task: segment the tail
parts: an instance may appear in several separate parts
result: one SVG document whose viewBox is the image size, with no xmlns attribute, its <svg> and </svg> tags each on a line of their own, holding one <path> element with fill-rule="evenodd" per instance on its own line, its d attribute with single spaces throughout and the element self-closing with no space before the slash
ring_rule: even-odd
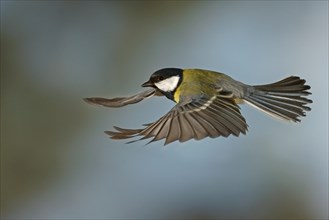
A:
<svg viewBox="0 0 329 220">
<path fill-rule="evenodd" d="M 308 85 L 305 85 L 305 80 L 300 78 L 296 76 L 291 76 L 272 84 L 252 86 L 243 99 L 247 103 L 256 108 L 270 115 L 280 119 L 296 122 L 301 120 L 297 117 L 305 116 L 305 111 L 310 111 L 311 107 L 305 106 L 313 101 L 304 97 L 312 93 L 306 91 L 312 88 Z"/>
</svg>

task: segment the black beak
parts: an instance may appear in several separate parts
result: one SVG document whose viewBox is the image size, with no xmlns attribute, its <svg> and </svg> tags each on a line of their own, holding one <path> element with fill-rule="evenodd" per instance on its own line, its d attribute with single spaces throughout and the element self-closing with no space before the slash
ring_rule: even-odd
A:
<svg viewBox="0 0 329 220">
<path fill-rule="evenodd" d="M 143 83 L 142 86 L 143 87 L 152 87 L 155 85 L 150 81 L 146 81 L 148 82 Z"/>
</svg>

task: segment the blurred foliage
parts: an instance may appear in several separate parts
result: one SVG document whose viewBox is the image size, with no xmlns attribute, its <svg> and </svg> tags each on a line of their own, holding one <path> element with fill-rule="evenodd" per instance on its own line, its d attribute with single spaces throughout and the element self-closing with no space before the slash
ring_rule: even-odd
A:
<svg viewBox="0 0 329 220">
<path fill-rule="evenodd" d="M 328 98 L 319 98 L 319 94 L 328 93 L 328 2 L 257 2 L 221 1 L 217 2 L 133 1 L 86 2 L 62 1 L 1 1 L 1 205 L 1 217 L 11 219 L 46 218 L 176 218 L 209 219 L 318 219 L 327 217 L 328 191 L 327 120 Z M 166 100 L 147 101 L 135 106 L 118 110 L 91 107 L 81 101 L 83 97 L 96 95 L 107 96 L 123 95 L 135 92 L 154 70 L 165 66 L 196 67 L 235 72 L 234 78 L 250 83 L 277 80 L 286 73 L 301 73 L 312 86 L 314 104 L 310 113 L 300 125 L 279 124 L 255 111 L 242 108 L 250 127 L 248 135 L 236 138 L 193 141 L 183 144 L 175 143 L 164 149 L 161 142 L 145 147 L 141 144 L 126 145 L 108 139 L 102 132 L 119 123 L 133 127 L 156 118 L 167 111 L 173 104 Z"/>
</svg>

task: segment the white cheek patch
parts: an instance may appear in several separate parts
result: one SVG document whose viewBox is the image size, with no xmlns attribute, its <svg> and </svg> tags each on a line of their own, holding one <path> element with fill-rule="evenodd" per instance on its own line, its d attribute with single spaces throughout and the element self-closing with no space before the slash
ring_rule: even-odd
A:
<svg viewBox="0 0 329 220">
<path fill-rule="evenodd" d="M 159 89 L 165 92 L 170 92 L 175 90 L 178 84 L 180 78 L 178 77 L 180 76 L 173 76 L 171 77 L 166 79 L 162 81 L 155 83 L 155 86 Z"/>
</svg>

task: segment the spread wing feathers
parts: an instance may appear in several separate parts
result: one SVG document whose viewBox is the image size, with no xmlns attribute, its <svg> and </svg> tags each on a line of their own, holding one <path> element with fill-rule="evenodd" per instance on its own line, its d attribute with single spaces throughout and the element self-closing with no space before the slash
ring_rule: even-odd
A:
<svg viewBox="0 0 329 220">
<path fill-rule="evenodd" d="M 153 88 L 142 92 L 141 92 L 129 97 L 121 97 L 110 99 L 102 98 L 98 97 L 84 98 L 84 102 L 85 101 L 90 104 L 103 105 L 101 106 L 110 107 L 120 107 L 125 106 L 129 104 L 134 104 L 139 102 L 154 95 L 159 95 L 156 93 L 156 89 Z"/>
<path fill-rule="evenodd" d="M 254 91 L 243 98 L 247 103 L 274 117 L 281 119 L 295 122 L 301 120 L 297 117 L 305 116 L 305 111 L 311 111 L 311 107 L 305 106 L 313 101 L 302 96 L 312 94 L 306 90 L 309 90 L 311 86 L 305 85 L 305 80 L 299 78 L 295 76 L 291 76 L 275 83 L 264 85 L 254 86 Z"/>
<path fill-rule="evenodd" d="M 191 139 L 199 140 L 208 137 L 214 138 L 220 136 L 226 137 L 232 134 L 237 137 L 241 133 L 245 134 L 248 126 L 244 118 L 241 114 L 239 108 L 232 99 L 232 94 L 228 94 L 227 92 L 219 91 L 219 93 L 210 98 L 206 98 L 204 97 L 186 104 L 178 104 L 169 112 L 154 123 L 146 124 L 144 128 L 140 129 L 125 129 L 117 127 L 113 127 L 118 131 L 105 131 L 106 134 L 110 135 L 112 139 L 123 139 L 132 138 L 138 136 L 143 136 L 142 138 L 128 142 L 129 143 L 153 137 L 153 139 L 149 142 L 157 141 L 165 138 L 165 145 L 177 140 L 184 142 Z"/>
</svg>

